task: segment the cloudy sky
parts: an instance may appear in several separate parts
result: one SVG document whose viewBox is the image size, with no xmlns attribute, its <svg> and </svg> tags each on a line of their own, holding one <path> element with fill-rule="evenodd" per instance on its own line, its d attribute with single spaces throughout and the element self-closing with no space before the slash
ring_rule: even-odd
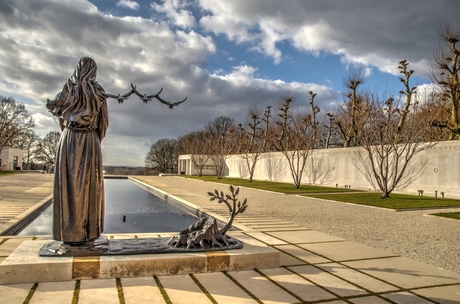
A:
<svg viewBox="0 0 460 304">
<path fill-rule="evenodd" d="M 46 98 L 53 98 L 74 71 L 80 57 L 89 56 L 96 60 L 99 68 L 98 81 L 109 94 L 124 93 L 130 90 L 130 83 L 134 83 L 140 92 L 152 94 L 163 88 L 162 98 L 173 101 L 188 97 L 186 102 L 171 110 L 154 100 L 145 105 L 134 95 L 122 104 L 109 99 L 110 127 L 103 144 L 104 164 L 142 166 L 147 152 L 151 145 L 161 138 L 174 138 L 202 128 L 208 122 L 221 115 L 230 116 L 238 122 L 244 122 L 249 107 L 275 105 L 284 92 L 296 93 L 298 105 L 308 104 L 308 90 L 318 93 L 316 100 L 322 112 L 334 109 L 334 105 L 342 101 L 342 79 L 350 68 L 361 66 L 370 74 L 364 86 L 397 92 L 402 89 L 397 68 L 399 60 L 406 59 L 415 71 L 411 84 L 429 88 L 429 60 L 438 40 L 436 30 L 446 22 L 459 17 L 460 0 L 407 0 L 403 1 L 361 0 L 338 1 L 334 0 L 284 1 L 270 0 L 156 0 L 89 0 L 0 0 L 0 95 L 13 97 L 26 105 L 36 122 L 36 132 L 43 137 L 49 132 L 58 130 L 57 121 L 45 109 Z"/>
</svg>

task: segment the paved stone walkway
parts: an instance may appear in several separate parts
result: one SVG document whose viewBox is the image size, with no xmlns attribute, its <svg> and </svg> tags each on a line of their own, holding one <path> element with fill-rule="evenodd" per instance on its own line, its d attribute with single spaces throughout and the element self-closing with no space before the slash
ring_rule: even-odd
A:
<svg viewBox="0 0 460 304">
<path fill-rule="evenodd" d="M 15 174 L 0 176 L 0 235 L 23 218 L 42 206 L 47 201 L 51 199 L 51 197 L 53 186 L 53 175 L 49 174 L 31 173 L 24 173 L 22 174 Z"/>
<path fill-rule="evenodd" d="M 8 285 L 0 286 L 0 303 L 269 303 L 440 303 L 460 303 L 460 274 L 445 270 L 341 238 L 260 214 L 251 213 L 249 207 L 247 212 L 236 217 L 239 224 L 249 227 L 244 233 L 249 242 L 262 242 L 280 251 L 282 267 L 276 268 L 169 276 L 71 281 L 44 283 Z M 141 180 L 210 211 L 223 216 L 229 215 L 226 207 L 179 188 L 169 186 L 159 177 L 146 177 Z M 23 240 L 32 238 L 4 237 L 0 242 L 0 256 L 8 256 Z M 4 178 L 0 177 L 0 187 Z"/>
</svg>

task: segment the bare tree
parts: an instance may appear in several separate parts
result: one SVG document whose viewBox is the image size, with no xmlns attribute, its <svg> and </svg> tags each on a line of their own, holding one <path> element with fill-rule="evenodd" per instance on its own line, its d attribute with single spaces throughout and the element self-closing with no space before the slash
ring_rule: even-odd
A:
<svg viewBox="0 0 460 304">
<path fill-rule="evenodd" d="M 366 158 L 358 152 L 356 156 L 363 167 L 359 168 L 374 186 L 381 190 L 381 198 L 388 198 L 394 189 L 412 177 L 408 173 L 409 165 L 414 156 L 424 150 L 431 148 L 435 143 L 423 143 L 425 129 L 423 125 L 427 123 L 416 118 L 416 106 L 410 111 L 411 97 L 415 89 L 409 87 L 409 78 L 412 73 L 406 73 L 407 62 L 402 61 L 401 73 L 405 74 L 404 85 L 409 92 L 403 92 L 406 100 L 402 104 L 393 97 L 383 98 L 376 93 L 367 93 L 363 98 L 365 111 L 361 111 L 365 122 L 359 132 L 357 138 L 365 152 Z"/>
<path fill-rule="evenodd" d="M 177 140 L 164 138 L 159 140 L 152 145 L 145 158 L 144 162 L 146 167 L 152 169 L 156 169 L 163 173 L 174 173 L 177 168 L 178 159 L 177 156 Z"/>
<path fill-rule="evenodd" d="M 432 80 L 441 87 L 445 96 L 450 101 L 450 118 L 448 122 L 440 121 L 434 121 L 433 123 L 436 127 L 447 129 L 449 133 L 449 140 L 460 139 L 460 48 L 458 44 L 460 40 L 460 19 L 445 23 L 445 25 L 438 30 L 439 44 L 434 52 L 432 62 Z"/>
<path fill-rule="evenodd" d="M 332 113 L 328 112 L 327 114 L 326 112 L 327 119 L 323 119 L 326 121 L 327 121 L 327 125 L 325 125 L 325 133 L 321 141 L 321 146 L 323 149 L 327 149 L 330 147 L 331 143 L 331 139 L 334 134 L 334 128 L 333 130 L 334 124 L 334 116 Z"/>
<path fill-rule="evenodd" d="M 334 120 L 338 133 L 342 139 L 343 147 L 358 146 L 357 139 L 360 127 L 363 123 L 361 114 L 362 110 L 362 98 L 358 93 L 358 87 L 363 84 L 366 78 L 365 71 L 361 68 L 356 68 L 348 70 L 349 71 L 343 80 L 343 84 L 346 90 L 344 94 L 345 100 L 339 107 L 336 113 Z"/>
<path fill-rule="evenodd" d="M 219 116 L 205 126 L 205 130 L 210 140 L 209 148 L 209 155 L 216 168 L 216 173 L 218 178 L 220 179 L 224 176 L 226 167 L 226 161 L 229 156 L 236 151 L 236 145 L 235 141 L 236 137 L 236 128 L 234 124 L 234 120 L 232 118 L 225 116 Z"/>
<path fill-rule="evenodd" d="M 421 121 L 428 122 L 423 126 L 425 130 L 423 133 L 424 137 L 424 141 L 443 141 L 449 139 L 450 133 L 447 128 L 440 128 L 439 125 L 447 125 L 450 118 L 450 109 L 451 111 L 450 102 L 443 95 L 436 92 L 431 92 L 428 96 L 424 96 L 423 101 L 416 101 L 415 105 L 419 109 L 413 114 L 417 115 L 417 119 Z"/>
<path fill-rule="evenodd" d="M 281 152 L 285 157 L 289 165 L 294 184 L 298 188 L 300 187 L 305 165 L 308 158 L 313 152 L 313 148 L 315 147 L 317 138 L 317 129 L 316 114 L 320 109 L 314 106 L 314 99 L 316 94 L 310 91 L 310 103 L 312 110 L 311 114 L 305 111 L 293 111 L 291 105 L 294 99 L 293 94 L 287 94 L 283 96 L 278 107 L 275 120 L 276 138 L 274 145 L 275 149 Z"/>
<path fill-rule="evenodd" d="M 23 134 L 29 132 L 34 128 L 34 122 L 28 113 L 26 109 L 24 104 L 18 103 L 11 97 L 6 97 L 0 96 L 0 151 L 4 149 L 5 147 L 14 145 L 15 140 Z"/>
<path fill-rule="evenodd" d="M 238 133 L 238 151 L 241 157 L 245 160 L 246 170 L 249 176 L 249 181 L 252 182 L 255 169 L 258 161 L 266 156 L 265 152 L 267 152 L 269 140 L 269 130 L 271 106 L 267 106 L 266 110 L 261 119 L 260 111 L 255 107 L 250 108 L 249 113 L 248 111 L 249 116 L 246 129 L 240 123 Z M 264 125 L 260 128 L 261 120 L 263 121 Z"/>
<path fill-rule="evenodd" d="M 194 131 L 183 136 L 178 139 L 178 144 L 179 150 L 181 154 L 189 154 L 191 158 L 191 161 L 194 165 L 194 167 L 197 172 L 198 176 L 202 176 L 204 166 L 205 166 L 210 158 L 210 155 L 208 154 L 210 145 L 209 138 L 204 130 Z"/>
<path fill-rule="evenodd" d="M 41 139 L 32 129 L 27 132 L 25 132 L 18 137 L 15 144 L 12 146 L 19 148 L 23 150 L 23 169 L 31 170 L 32 168 L 33 162 L 35 158 L 37 147 Z"/>
<path fill-rule="evenodd" d="M 35 155 L 35 159 L 45 164 L 50 165 L 55 165 L 56 153 L 58 148 L 60 136 L 60 132 L 52 131 L 47 134 L 43 139 L 39 141 L 36 150 Z"/>
</svg>

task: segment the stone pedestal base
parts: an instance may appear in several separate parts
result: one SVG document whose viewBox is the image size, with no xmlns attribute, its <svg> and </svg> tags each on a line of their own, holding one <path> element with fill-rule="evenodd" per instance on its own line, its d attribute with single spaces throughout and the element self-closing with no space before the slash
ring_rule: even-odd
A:
<svg viewBox="0 0 460 304">
<path fill-rule="evenodd" d="M 0 264 L 0 284 L 11 284 L 74 280 L 156 276 L 239 270 L 247 270 L 257 268 L 269 268 L 280 267 L 280 255 L 279 251 L 249 237 L 238 233 L 237 238 L 245 243 L 243 248 L 238 250 L 222 250 L 203 252 L 181 252 L 169 253 L 108 255 L 77 257 L 67 256 L 39 256 L 40 249 L 51 242 L 47 240 L 25 241 Z M 122 241 L 122 239 L 116 239 L 111 241 Z"/>
<path fill-rule="evenodd" d="M 230 239 L 235 243 L 224 247 L 195 248 L 187 249 L 183 247 L 179 248 L 175 248 L 167 244 L 169 238 L 136 238 L 126 239 L 108 240 L 106 236 L 102 236 L 91 244 L 83 245 L 73 246 L 57 241 L 53 241 L 43 246 L 40 250 L 39 255 L 44 257 L 47 256 L 71 256 L 75 257 L 94 256 L 121 255 L 148 254 L 170 253 L 189 252 L 202 252 L 217 251 L 239 249 L 243 248 L 243 243 L 234 238 Z"/>
</svg>

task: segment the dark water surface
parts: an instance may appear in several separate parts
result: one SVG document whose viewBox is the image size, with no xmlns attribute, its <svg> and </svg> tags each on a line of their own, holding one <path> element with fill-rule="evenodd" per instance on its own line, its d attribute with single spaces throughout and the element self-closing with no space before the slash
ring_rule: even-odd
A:
<svg viewBox="0 0 460 304">
<path fill-rule="evenodd" d="M 177 206 L 169 203 L 145 190 L 128 180 L 124 179 L 105 179 L 105 211 L 104 234 L 125 233 L 171 232 L 178 232 L 181 228 L 185 228 L 197 221 L 197 217 L 192 214 L 188 211 Z M 52 204 L 28 226 L 23 229 L 18 235 L 47 235 L 52 234 Z M 123 223 L 123 216 L 126 216 L 126 221 Z"/>
</svg>

